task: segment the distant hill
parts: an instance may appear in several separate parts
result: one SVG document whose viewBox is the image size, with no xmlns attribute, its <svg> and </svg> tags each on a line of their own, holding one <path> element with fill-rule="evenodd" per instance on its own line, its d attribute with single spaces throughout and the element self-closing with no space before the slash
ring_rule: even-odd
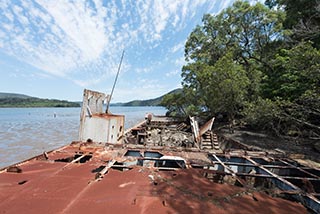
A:
<svg viewBox="0 0 320 214">
<path fill-rule="evenodd" d="M 168 93 L 159 97 L 153 99 L 143 100 L 135 100 L 125 103 L 121 103 L 115 104 L 113 105 L 126 106 L 161 106 L 161 102 L 164 96 L 168 94 L 177 93 L 181 93 L 182 89 L 176 89 L 172 91 L 171 91 Z"/>
<path fill-rule="evenodd" d="M 71 102 L 64 100 L 48 99 L 44 99 L 30 96 L 22 94 L 12 93 L 6 93 L 0 92 L 0 108 L 3 107 L 80 107 L 82 103 L 83 102 Z M 182 89 L 176 89 L 168 93 L 159 97 L 153 99 L 143 100 L 135 100 L 125 103 L 112 103 L 111 106 L 161 106 L 161 102 L 164 96 L 168 94 L 177 93 L 181 93 Z"/>
<path fill-rule="evenodd" d="M 28 98 L 32 98 L 32 97 L 27 95 L 14 93 L 8 93 L 0 92 L 0 99 L 9 98 L 21 98 L 23 99 Z"/>
<path fill-rule="evenodd" d="M 65 100 L 49 99 L 45 99 L 34 97 L 28 96 L 28 95 L 12 93 L 6 93 L 0 92 L 0 107 L 51 107 L 80 107 L 79 103 L 75 102 L 70 102 Z"/>
</svg>

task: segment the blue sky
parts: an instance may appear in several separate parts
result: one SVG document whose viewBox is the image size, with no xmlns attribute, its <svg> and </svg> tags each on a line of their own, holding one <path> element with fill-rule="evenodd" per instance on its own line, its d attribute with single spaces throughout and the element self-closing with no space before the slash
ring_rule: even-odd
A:
<svg viewBox="0 0 320 214">
<path fill-rule="evenodd" d="M 181 67 L 185 64 L 184 57 L 184 45 L 190 33 L 201 21 L 203 14 L 208 13 L 215 14 L 233 3 L 233 0 L 100 0 L 0 0 L 0 92 L 20 93 L 43 98 L 52 98 L 76 101 L 82 100 L 82 92 L 84 88 L 110 93 L 116 74 L 122 51 L 126 50 L 119 78 L 113 95 L 112 102 L 124 102 L 136 99 L 148 99 L 157 97 L 181 86 Z"/>
</svg>

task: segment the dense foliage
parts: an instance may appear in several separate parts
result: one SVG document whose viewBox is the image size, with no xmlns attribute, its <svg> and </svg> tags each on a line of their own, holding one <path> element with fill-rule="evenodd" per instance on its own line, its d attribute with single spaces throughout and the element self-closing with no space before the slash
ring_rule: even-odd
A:
<svg viewBox="0 0 320 214">
<path fill-rule="evenodd" d="M 198 115 L 203 116 L 226 115 L 230 122 L 236 120 L 255 128 L 267 130 L 279 135 L 284 136 L 319 138 L 320 134 L 320 33 L 320 5 L 318 0 L 268 0 L 264 5 L 259 3 L 252 5 L 245 1 L 237 1 L 230 7 L 215 15 L 207 14 L 203 15 L 202 25 L 196 26 L 190 35 L 185 45 L 185 56 L 187 63 L 182 69 L 182 78 L 183 92 L 179 94 L 172 94 L 164 97 L 163 104 L 168 108 L 170 113 L 177 116 Z"/>
<path fill-rule="evenodd" d="M 70 102 L 62 100 L 47 99 L 43 99 L 32 97 L 23 98 L 17 97 L 8 97 L 6 98 L 0 98 L 0 107 L 80 107 L 80 104 L 75 102 Z"/>
<path fill-rule="evenodd" d="M 111 103 L 111 106 L 126 106 L 130 107 L 139 106 L 163 106 L 163 100 L 165 96 L 170 96 L 172 94 L 180 93 L 181 91 L 181 89 L 176 89 L 172 91 L 171 91 L 166 94 L 159 97 L 153 99 L 143 100 L 134 100 L 129 102 L 123 103 Z M 166 104 L 167 108 L 169 108 L 168 105 L 167 106 Z"/>
</svg>

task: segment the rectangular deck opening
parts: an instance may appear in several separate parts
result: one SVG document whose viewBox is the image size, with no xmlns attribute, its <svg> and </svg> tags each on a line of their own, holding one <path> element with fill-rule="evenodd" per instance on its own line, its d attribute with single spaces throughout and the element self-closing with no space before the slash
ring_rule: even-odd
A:
<svg viewBox="0 0 320 214">
<path fill-rule="evenodd" d="M 252 165 L 252 163 L 245 158 L 233 156 L 228 156 L 216 155 L 217 158 L 221 161 L 226 164 L 227 163 L 235 163 L 248 164 Z M 209 154 L 208 157 L 211 161 L 217 162 L 218 161 L 213 155 Z"/>
<path fill-rule="evenodd" d="M 124 156 L 139 157 L 143 157 L 139 150 L 127 150 L 127 151 Z"/>
<path fill-rule="evenodd" d="M 304 170 L 316 176 L 320 177 L 320 170 L 309 168 L 303 168 Z"/>
<path fill-rule="evenodd" d="M 64 158 L 54 160 L 55 162 L 59 162 L 72 163 L 70 162 L 79 163 L 84 163 L 88 161 L 92 158 L 92 155 L 88 155 L 76 154 L 76 155 Z"/>
<path fill-rule="evenodd" d="M 161 158 L 163 155 L 161 153 L 157 152 L 149 151 L 145 151 L 144 153 L 144 157 L 153 158 Z"/>
<path fill-rule="evenodd" d="M 251 158 L 252 160 L 259 164 L 264 165 L 269 165 L 284 166 L 288 166 L 288 165 L 282 162 L 276 160 L 274 161 L 268 161 L 262 158 Z"/>
<path fill-rule="evenodd" d="M 309 193 L 320 193 L 320 180 L 309 179 L 305 178 L 306 179 L 289 178 L 288 181 L 298 187 L 304 191 L 308 192 Z"/>
<path fill-rule="evenodd" d="M 280 176 L 292 177 L 303 178 L 313 178 L 313 176 L 302 171 L 297 168 L 279 168 L 265 167 L 270 171 Z"/>
<path fill-rule="evenodd" d="M 181 169 L 186 168 L 185 161 L 181 160 L 157 160 L 156 162 L 155 160 L 154 166 L 160 168 L 158 167 L 165 168 L 177 168 L 175 169 L 183 168 Z"/>
</svg>

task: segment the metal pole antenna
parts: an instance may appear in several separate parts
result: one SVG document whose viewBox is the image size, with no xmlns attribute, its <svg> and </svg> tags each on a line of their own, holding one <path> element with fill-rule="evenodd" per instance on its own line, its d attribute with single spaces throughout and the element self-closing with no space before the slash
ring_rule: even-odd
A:
<svg viewBox="0 0 320 214">
<path fill-rule="evenodd" d="M 111 100 L 114 90 L 119 74 L 121 67 L 122 61 L 124 56 L 124 52 L 126 51 L 123 50 L 120 62 L 118 68 L 117 74 L 114 82 L 110 96 L 106 110 L 106 113 L 108 113 L 109 109 L 109 107 Z"/>
</svg>

